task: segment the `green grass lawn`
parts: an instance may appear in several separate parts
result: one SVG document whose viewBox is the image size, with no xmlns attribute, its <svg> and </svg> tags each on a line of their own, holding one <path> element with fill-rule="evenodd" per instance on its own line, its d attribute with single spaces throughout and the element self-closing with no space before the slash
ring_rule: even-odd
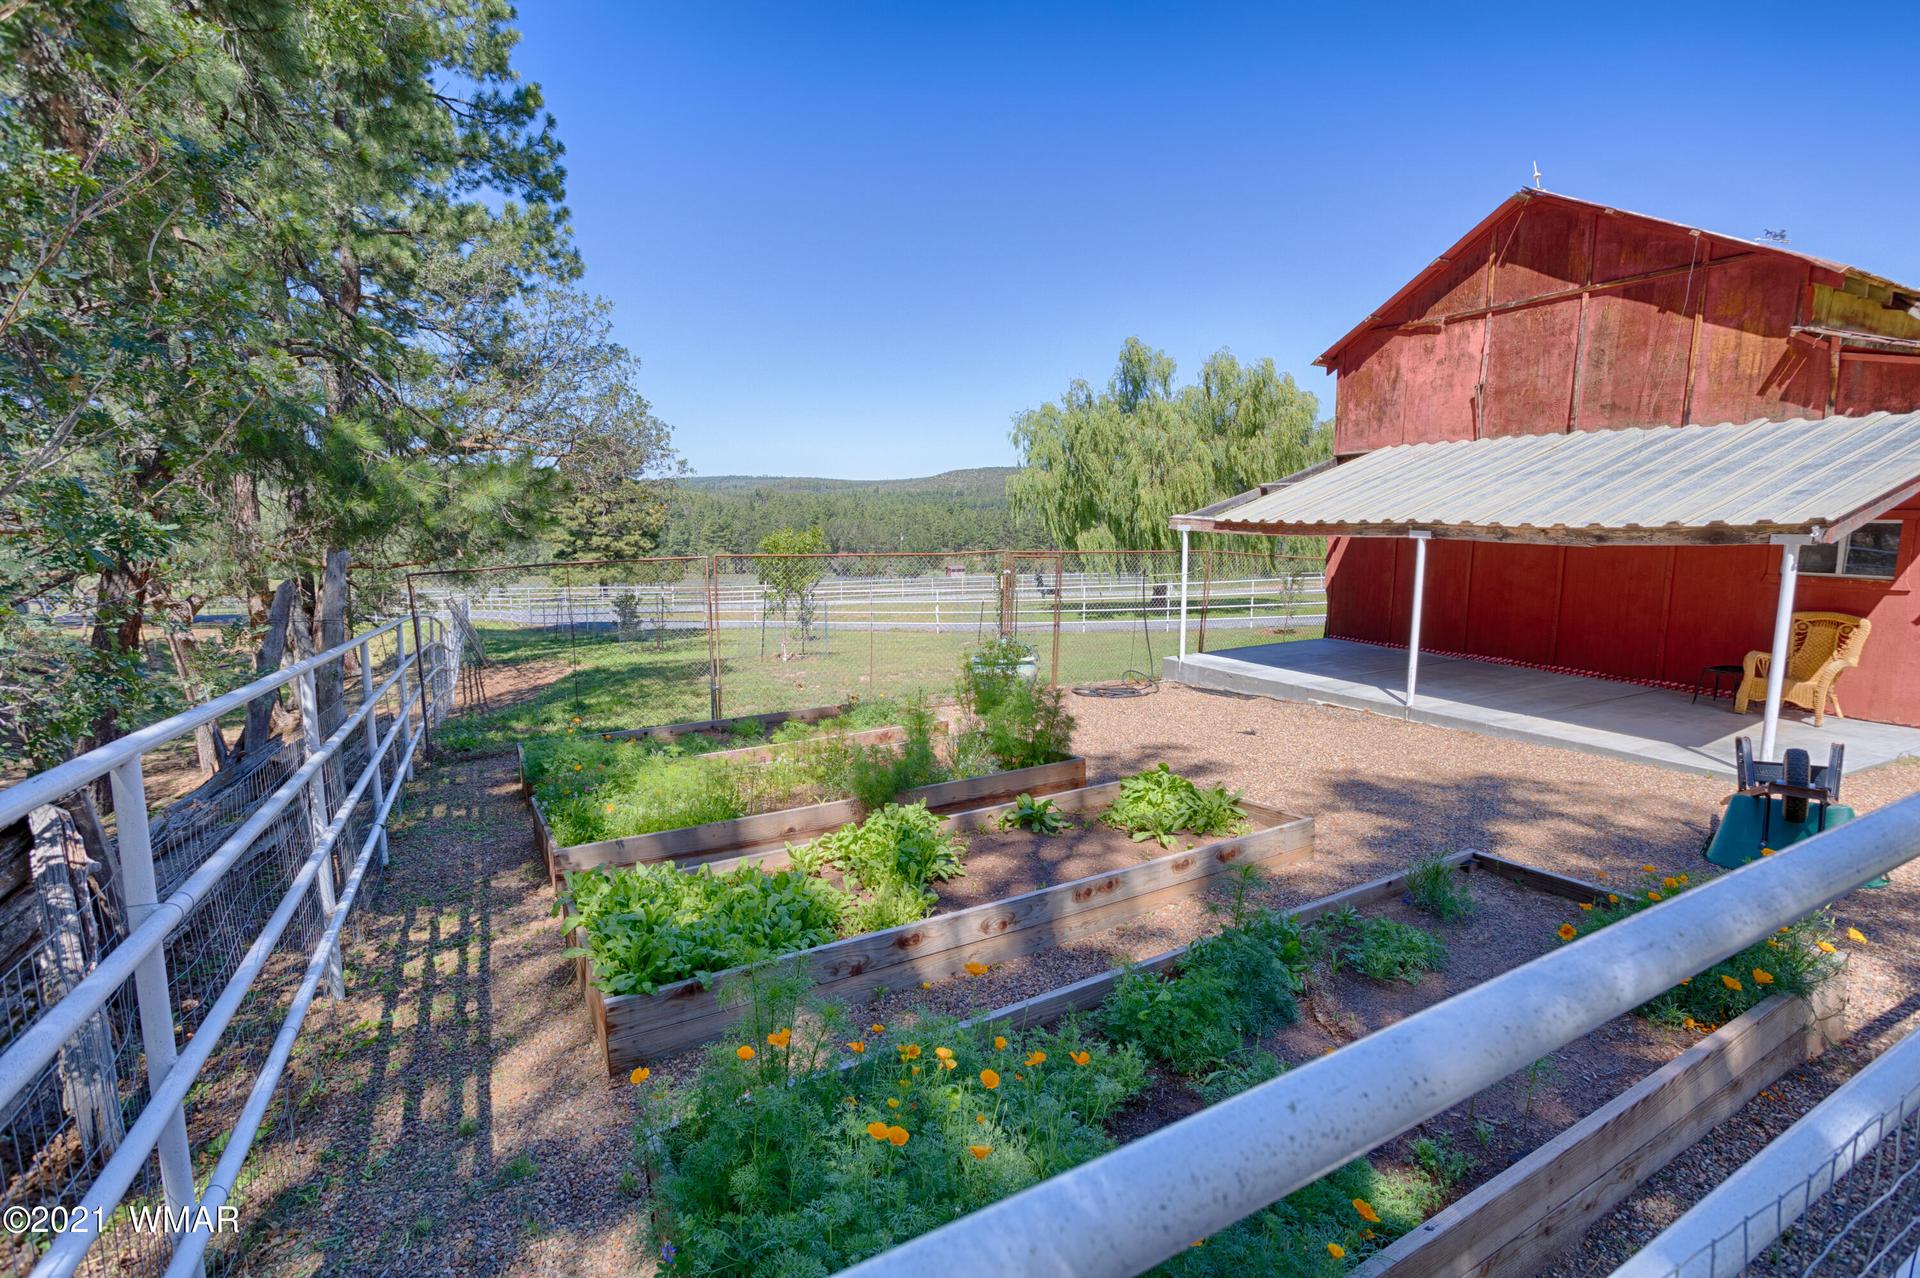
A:
<svg viewBox="0 0 1920 1278">
<path fill-rule="evenodd" d="M 529 737 L 564 731 L 578 717 L 582 731 L 605 731 L 711 717 L 707 637 L 703 634 L 664 640 L 617 639 L 609 632 L 542 631 L 482 625 L 489 663 L 485 673 L 490 709 L 459 714 L 440 730 L 440 745 L 451 750 L 480 751 L 506 748 Z M 984 625 L 939 632 L 833 627 L 803 647 L 790 642 L 783 661 L 777 630 L 742 629 L 721 630 L 721 716 L 762 713 L 876 697 L 903 697 L 920 691 L 939 699 L 951 688 L 965 654 L 995 633 L 991 617 Z M 1132 669 L 1158 678 L 1160 660 L 1178 648 L 1175 633 L 1128 630 L 1074 633 L 1069 625 L 1060 636 L 1058 681 L 1073 684 L 1119 679 Z M 1317 623 L 1282 635 L 1271 629 L 1210 629 L 1206 649 L 1214 651 L 1321 635 Z M 1021 626 L 1020 637 L 1037 649 L 1043 678 L 1052 670 L 1051 623 Z"/>
</svg>

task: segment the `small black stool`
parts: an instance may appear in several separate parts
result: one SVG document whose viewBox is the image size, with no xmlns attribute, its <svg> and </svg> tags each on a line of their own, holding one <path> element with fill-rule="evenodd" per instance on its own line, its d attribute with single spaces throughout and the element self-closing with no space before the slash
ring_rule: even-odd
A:
<svg viewBox="0 0 1920 1278">
<path fill-rule="evenodd" d="M 1692 702 L 1696 703 L 1703 688 L 1709 688 L 1710 699 L 1717 700 L 1722 696 L 1722 680 L 1731 678 L 1733 686 L 1724 693 L 1730 696 L 1737 692 L 1740 679 L 1744 677 L 1744 666 L 1736 664 L 1714 664 L 1702 668 L 1693 686 Z"/>
</svg>

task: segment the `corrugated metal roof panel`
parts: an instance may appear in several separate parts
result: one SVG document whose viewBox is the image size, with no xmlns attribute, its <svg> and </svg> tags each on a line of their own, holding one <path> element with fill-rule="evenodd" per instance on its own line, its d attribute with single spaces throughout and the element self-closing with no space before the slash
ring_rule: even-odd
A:
<svg viewBox="0 0 1920 1278">
<path fill-rule="evenodd" d="M 1821 532 L 1890 507 L 1920 478 L 1920 412 L 1704 426 L 1634 428 L 1403 445 L 1373 451 L 1329 470 L 1307 473 L 1204 516 L 1182 516 L 1175 523 L 1248 531 L 1425 529 L 1460 536 L 1602 539 L 1761 541 L 1778 533 Z"/>
</svg>

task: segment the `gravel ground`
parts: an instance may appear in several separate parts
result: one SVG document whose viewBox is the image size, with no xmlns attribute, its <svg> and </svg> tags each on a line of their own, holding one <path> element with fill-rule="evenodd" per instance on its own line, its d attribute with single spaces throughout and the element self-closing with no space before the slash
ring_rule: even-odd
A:
<svg viewBox="0 0 1920 1278">
<path fill-rule="evenodd" d="M 294 1139 L 270 1146 L 241 1205 L 253 1231 L 237 1272 L 267 1274 L 596 1275 L 645 1271 L 636 1236 L 637 1202 L 621 1189 L 631 1146 L 629 1097 L 599 1070 L 584 1010 L 548 918 L 550 903 L 510 756 L 444 762 L 424 775 L 354 954 L 348 1001 L 319 1008 L 308 1039 L 323 1087 Z M 1197 779 L 1224 783 L 1267 805 L 1315 817 L 1317 857 L 1278 875 L 1262 892 L 1268 904 L 1296 904 L 1393 870 L 1424 854 L 1477 848 L 1587 878 L 1629 874 L 1642 862 L 1701 877 L 1700 848 L 1727 783 L 1354 712 L 1170 688 L 1137 700 L 1071 698 L 1092 780 L 1114 779 L 1163 760 Z M 1851 1043 L 1785 1080 L 1646 1185 L 1566 1256 L 1555 1274 L 1592 1274 L 1669 1220 L 1920 1015 L 1920 872 L 1905 868 L 1888 890 L 1852 895 L 1838 912 L 1874 940 L 1849 965 Z M 918 1007 L 962 1014 L 995 1006 L 1182 944 L 1218 925 L 1204 905 L 1185 901 L 1098 936 L 928 989 L 892 992 L 869 1002 L 876 1020 L 902 1021 Z M 1849 800 L 1862 811 L 1920 789 L 1920 764 L 1903 764 L 1849 777 Z M 671 1080 L 698 1055 L 655 1063 L 659 1077 Z"/>
</svg>

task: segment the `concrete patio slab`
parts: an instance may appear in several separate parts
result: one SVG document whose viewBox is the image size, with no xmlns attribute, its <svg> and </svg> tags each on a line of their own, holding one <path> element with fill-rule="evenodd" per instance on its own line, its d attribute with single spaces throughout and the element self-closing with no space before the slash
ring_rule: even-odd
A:
<svg viewBox="0 0 1920 1278">
<path fill-rule="evenodd" d="M 1759 741 L 1759 712 L 1735 716 L 1730 699 L 1692 701 L 1688 694 L 1602 679 L 1428 654 L 1422 656 L 1415 704 L 1405 704 L 1405 651 L 1325 637 L 1164 659 L 1163 678 L 1191 686 L 1274 698 L 1332 704 L 1499 737 L 1548 745 L 1705 775 L 1731 778 L 1736 737 L 1745 734 Z M 1845 742 L 1847 772 L 1855 772 L 1902 757 L 1920 756 L 1920 729 L 1830 716 L 1818 729 L 1798 710 L 1789 706 L 1780 723 L 1779 748 L 1806 748 L 1817 763 L 1825 760 L 1832 741 Z"/>
</svg>

